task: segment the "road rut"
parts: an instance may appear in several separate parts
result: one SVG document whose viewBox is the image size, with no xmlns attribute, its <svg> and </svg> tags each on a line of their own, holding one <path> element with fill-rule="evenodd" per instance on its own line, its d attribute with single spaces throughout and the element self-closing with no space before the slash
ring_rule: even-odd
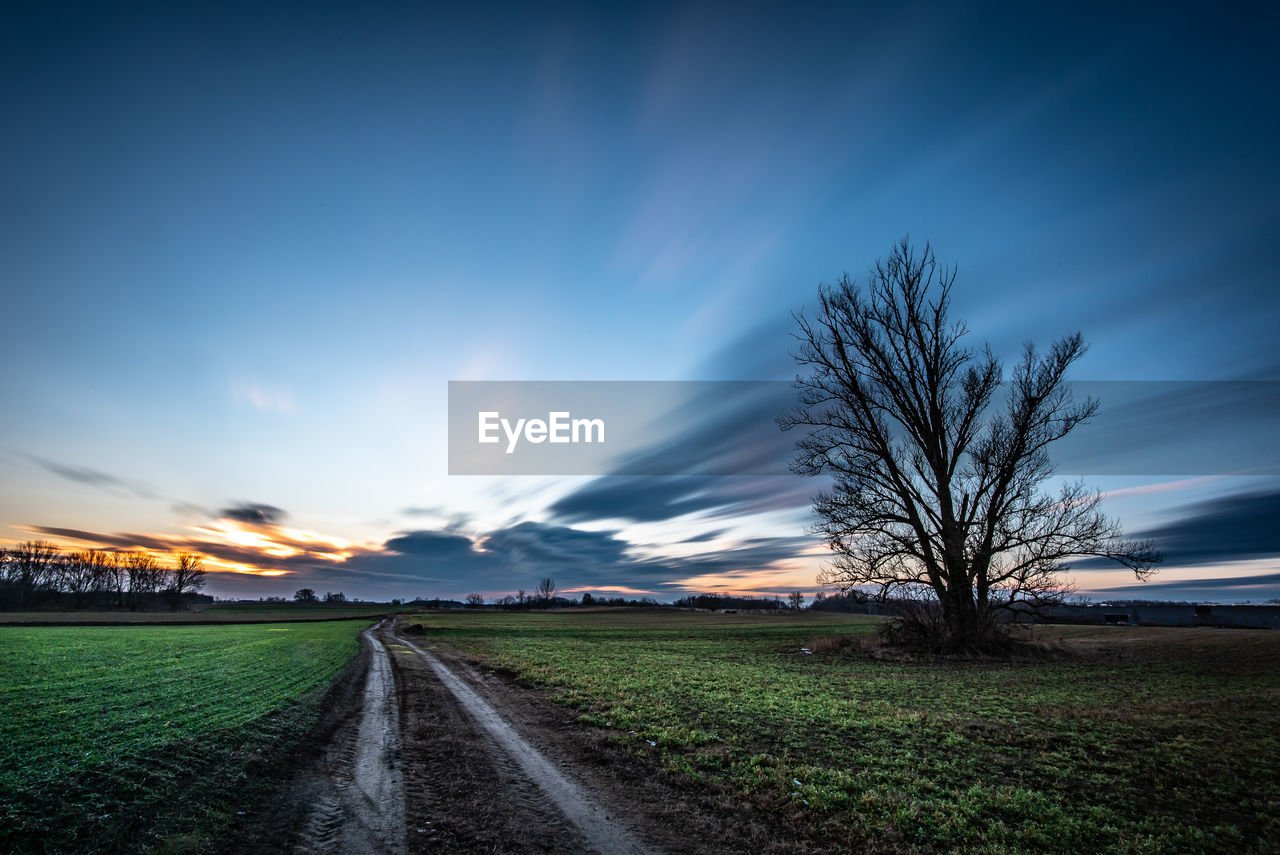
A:
<svg viewBox="0 0 1280 855">
<path fill-rule="evenodd" d="M 403 855 L 407 852 L 398 709 L 395 682 L 387 650 L 373 628 L 361 634 L 371 653 L 364 685 L 359 723 L 330 747 L 323 765 L 310 773 L 308 783 L 316 792 L 309 818 L 293 850 L 298 853 L 340 853 L 354 855 Z"/>
<path fill-rule="evenodd" d="M 394 636 L 395 642 L 413 651 L 426 662 L 443 685 L 451 692 L 477 725 L 490 736 L 489 744 L 513 760 L 525 777 L 535 785 L 547 801 L 574 826 L 590 849 L 603 855 L 637 855 L 654 850 L 640 845 L 623 826 L 612 818 L 608 811 L 563 774 L 523 737 L 481 696 L 439 659 L 406 638 Z"/>
</svg>

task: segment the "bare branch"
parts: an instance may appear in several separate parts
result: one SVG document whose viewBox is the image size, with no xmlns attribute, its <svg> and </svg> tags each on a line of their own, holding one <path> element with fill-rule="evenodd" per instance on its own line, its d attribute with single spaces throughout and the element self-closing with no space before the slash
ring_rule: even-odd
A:
<svg viewBox="0 0 1280 855">
<path fill-rule="evenodd" d="M 979 354 L 961 344 L 968 328 L 947 318 L 956 269 L 939 266 L 929 245 L 918 253 L 905 237 L 871 269 L 861 290 L 848 275 L 820 288 L 815 315 L 797 314 L 798 404 L 778 420 L 783 429 L 802 428 L 792 469 L 800 474 L 832 476 L 833 488 L 816 496 L 817 527 L 833 554 L 819 581 L 847 590 L 872 586 L 885 601 L 925 589 L 938 612 L 917 624 L 941 627 L 940 646 L 979 647 L 995 634 L 994 613 L 1014 608 L 1033 609 L 1066 596 L 1061 577 L 1069 557 L 1108 557 L 1147 579 L 1160 559 L 1150 543 L 1126 542 L 1117 523 L 1100 512 L 1100 496 L 1079 484 L 1066 486 L 1055 499 L 1039 489 L 1054 471 L 1046 449 L 1098 412 L 1098 400 L 1073 401 L 1065 374 L 1087 349 L 1079 332 L 1058 340 L 1043 354 L 1028 342 L 1006 385 L 1000 361 L 986 345 Z M 1002 387 L 1008 400 L 997 404 Z"/>
</svg>

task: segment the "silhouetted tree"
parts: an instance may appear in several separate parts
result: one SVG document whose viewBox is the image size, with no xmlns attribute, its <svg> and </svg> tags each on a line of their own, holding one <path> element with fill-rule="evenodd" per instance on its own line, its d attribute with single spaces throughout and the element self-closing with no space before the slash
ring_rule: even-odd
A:
<svg viewBox="0 0 1280 855">
<path fill-rule="evenodd" d="M 205 571 L 202 557 L 196 554 L 188 553 L 178 554 L 176 565 L 169 579 L 168 591 L 171 596 L 171 608 L 176 609 L 181 601 L 181 597 L 186 594 L 195 594 L 206 584 Z"/>
<path fill-rule="evenodd" d="M 484 604 L 484 596 L 479 593 L 470 593 L 464 598 L 468 608 L 478 608 Z"/>
<path fill-rule="evenodd" d="M 536 596 L 538 600 L 545 604 L 549 604 L 554 597 L 558 589 L 556 583 L 550 577 L 543 577 L 539 582 L 536 591 Z"/>
<path fill-rule="evenodd" d="M 112 600 L 117 594 L 116 582 L 117 578 L 116 569 L 116 563 L 114 554 L 100 550 L 92 550 L 88 553 L 89 575 L 89 593 L 96 606 L 110 605 Z"/>
<path fill-rule="evenodd" d="M 318 597 L 314 589 L 308 588 L 304 588 L 296 591 L 292 598 L 297 602 L 306 603 L 313 603 L 318 601 Z"/>
<path fill-rule="evenodd" d="M 50 588 L 61 557 L 59 549 L 49 541 L 35 540 L 25 542 L 8 550 L 8 558 L 5 564 L 5 581 L 10 589 L 10 600 L 18 610 L 31 604 L 37 594 Z"/>
<path fill-rule="evenodd" d="M 955 269 L 940 268 L 928 244 L 919 254 L 905 237 L 870 272 L 864 293 L 848 276 L 820 290 L 816 317 L 798 316 L 799 406 L 778 420 L 783 429 L 806 428 L 792 469 L 806 475 L 830 474 L 834 486 L 815 497 L 818 525 L 834 556 L 819 580 L 846 590 L 873 585 L 881 600 L 900 600 L 904 622 L 937 649 L 982 649 L 1001 641 L 995 618 L 1000 609 L 1035 608 L 1060 598 L 1065 558 L 1096 555 L 1117 561 L 1145 579 L 1159 560 L 1150 543 L 1123 541 L 1119 525 L 1099 512 L 1100 496 L 1078 483 L 1065 485 L 1057 496 L 1042 494 L 1038 488 L 1053 472 L 1046 448 L 1098 411 L 1095 399 L 1074 403 L 1065 372 L 1086 350 L 1080 333 L 1059 340 L 1043 355 L 1027 343 L 1009 381 L 1007 403 L 996 402 L 1004 371 L 988 345 L 978 354 L 960 344 L 967 327 L 947 319 Z"/>
<path fill-rule="evenodd" d="M 344 603 L 347 599 L 345 593 L 341 592 L 326 592 L 323 599 L 324 603 Z"/>
<path fill-rule="evenodd" d="M 78 609 L 84 606 L 87 595 L 92 591 L 95 579 L 95 554 L 90 549 L 68 553 L 60 563 L 61 579 L 58 589 L 72 595 L 72 607 Z"/>
<path fill-rule="evenodd" d="M 800 591 L 792 591 L 788 596 L 788 604 L 791 609 L 798 611 L 802 609 L 804 605 L 805 595 Z"/>
<path fill-rule="evenodd" d="M 158 592 L 165 588 L 168 571 L 160 565 L 155 556 L 144 552 L 136 552 L 123 555 L 125 570 L 128 580 L 128 603 L 131 610 L 136 610 L 152 601 Z"/>
</svg>

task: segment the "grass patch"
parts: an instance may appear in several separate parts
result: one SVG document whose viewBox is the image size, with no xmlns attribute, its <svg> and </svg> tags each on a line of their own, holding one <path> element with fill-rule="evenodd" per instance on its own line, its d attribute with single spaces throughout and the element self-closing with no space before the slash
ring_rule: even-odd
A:
<svg viewBox="0 0 1280 855">
<path fill-rule="evenodd" d="M 1264 852 L 1280 837 L 1280 636 L 1269 632 L 1201 629 L 1039 628 L 1039 639 L 1063 650 L 1043 661 L 957 660 L 879 655 L 869 643 L 875 623 L 850 617 L 720 615 L 643 611 L 530 614 L 439 613 L 417 618 L 427 634 L 547 689 L 554 699 L 691 784 L 729 788 L 792 825 L 800 836 L 868 851 L 983 852 Z"/>
<path fill-rule="evenodd" d="M 51 625 L 64 624 L 85 625 L 152 624 L 264 623 L 302 621 L 372 619 L 392 614 L 413 611 L 411 607 L 375 603 L 355 604 L 249 603 L 245 604 L 218 604 L 197 607 L 189 611 L 50 611 L 0 612 L 0 625 Z"/>
<path fill-rule="evenodd" d="M 276 625 L 173 627 L 0 627 L 0 849 L 16 852 L 100 852 L 145 850 L 163 836 L 173 839 L 218 829 L 283 748 L 294 745 L 314 724 L 324 690 L 358 650 L 358 634 L 368 621 Z"/>
<path fill-rule="evenodd" d="M 207 617 L 217 618 L 230 615 L 255 617 L 259 615 L 272 615 L 306 617 L 363 616 L 379 616 L 413 611 L 415 607 L 382 603 L 308 603 L 297 602 L 293 603 L 236 603 L 216 604 L 200 607 L 197 613 Z"/>
</svg>

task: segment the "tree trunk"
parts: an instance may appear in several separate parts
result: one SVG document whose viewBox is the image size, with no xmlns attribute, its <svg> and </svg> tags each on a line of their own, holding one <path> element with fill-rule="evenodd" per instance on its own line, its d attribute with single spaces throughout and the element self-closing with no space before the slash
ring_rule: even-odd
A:
<svg viewBox="0 0 1280 855">
<path fill-rule="evenodd" d="M 980 610 L 969 589 L 960 588 L 941 600 L 943 622 L 945 629 L 944 648 L 950 652 L 977 652 L 987 649 L 994 639 L 994 627 L 986 610 Z"/>
</svg>

